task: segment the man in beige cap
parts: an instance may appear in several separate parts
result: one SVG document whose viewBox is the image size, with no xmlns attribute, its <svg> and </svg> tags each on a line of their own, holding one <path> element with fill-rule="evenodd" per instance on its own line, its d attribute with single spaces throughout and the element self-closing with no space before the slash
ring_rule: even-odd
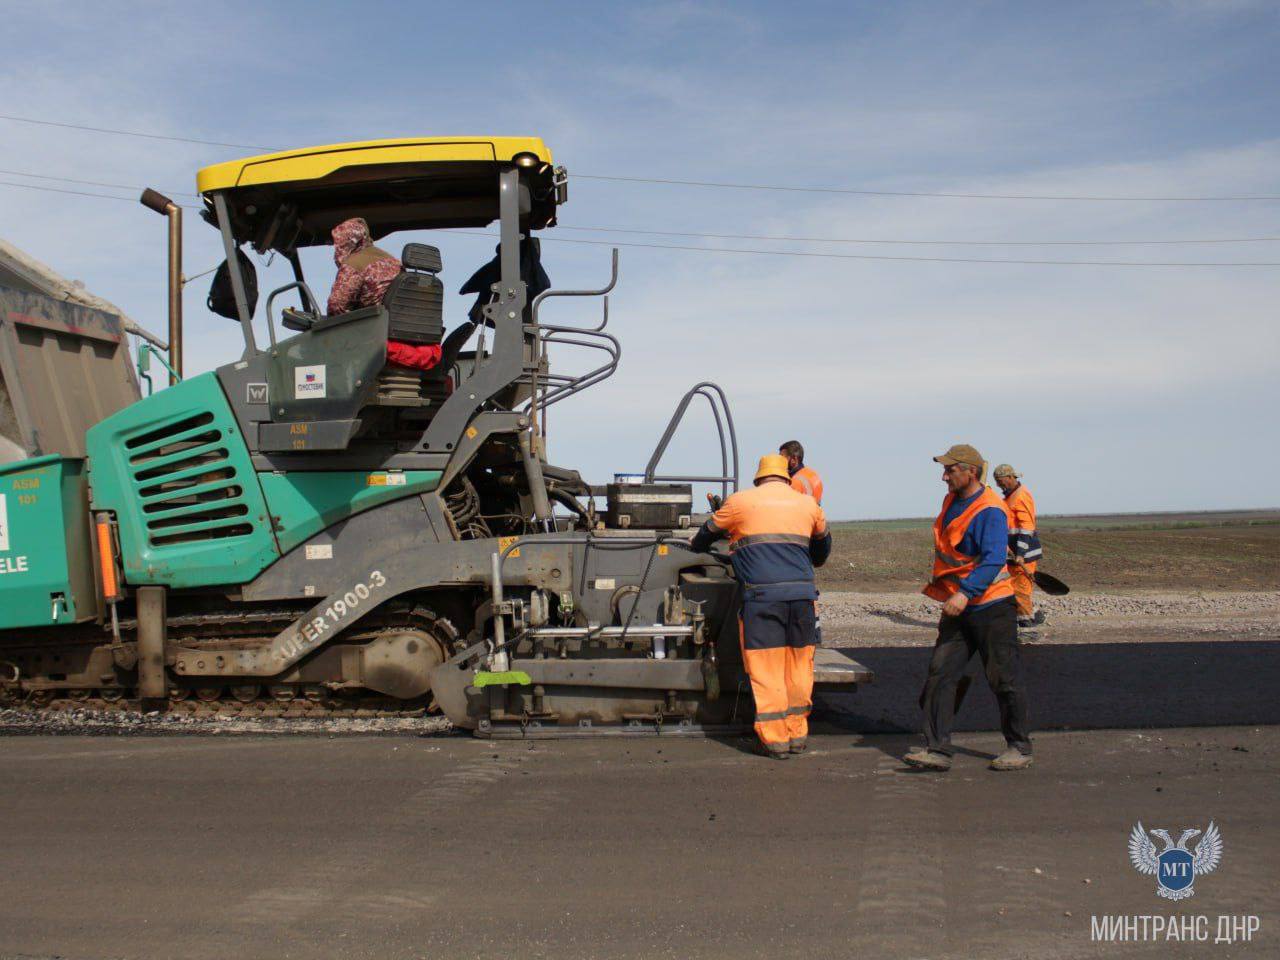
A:
<svg viewBox="0 0 1280 960">
<path fill-rule="evenodd" d="M 960 443 L 934 459 L 945 467 L 942 477 L 949 489 L 933 527 L 935 550 L 932 577 L 922 592 L 943 604 L 937 638 L 922 699 L 926 745 L 906 754 L 903 762 L 915 768 L 939 771 L 951 769 L 953 749 L 950 737 L 956 705 L 956 688 L 975 652 L 981 657 L 989 683 L 997 698 L 1007 749 L 990 763 L 993 770 L 1022 770 L 1032 763 L 1032 748 L 1028 730 L 1026 694 L 1022 680 L 1013 590 L 1005 560 L 1008 546 L 1008 511 L 1003 499 L 983 483 L 986 463 L 974 447 Z"/>
<path fill-rule="evenodd" d="M 1008 563 L 1018 611 L 1018 626 L 1025 629 L 1037 626 L 1045 621 L 1044 612 L 1034 613 L 1032 594 L 1038 560 L 1042 554 L 1042 547 L 1036 529 L 1036 505 L 1031 493 L 1021 481 L 1021 475 L 1009 464 L 999 464 L 992 475 L 1004 495 L 1010 518 Z"/>
</svg>

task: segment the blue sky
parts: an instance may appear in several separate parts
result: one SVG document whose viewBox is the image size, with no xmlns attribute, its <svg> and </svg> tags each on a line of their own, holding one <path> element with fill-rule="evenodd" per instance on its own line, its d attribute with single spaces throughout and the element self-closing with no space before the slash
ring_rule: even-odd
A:
<svg viewBox="0 0 1280 960">
<path fill-rule="evenodd" d="M 776 236 L 970 240 L 1111 240 L 1280 236 L 1280 203 L 1020 201 L 864 197 L 633 184 L 574 178 L 592 174 L 927 192 L 1139 196 L 1280 195 L 1280 6 L 1245 0 L 1124 3 L 556 4 L 226 4 L 203 21 L 172 5 L 7 4 L 3 15 L 24 56 L 0 62 L 0 113 L 268 147 L 296 146 L 374 137 L 473 133 L 542 135 L 572 174 L 562 225 Z M 642 467 L 684 385 L 708 377 L 727 388 L 738 421 L 745 469 L 782 439 L 801 438 L 826 480 L 828 513 L 839 518 L 929 514 L 943 491 L 930 456 L 960 440 L 1021 468 L 1045 512 L 1278 506 L 1273 413 L 1280 401 L 1279 268 L 1135 268 L 898 262 L 624 248 L 610 326 L 624 339 L 623 366 L 616 378 L 552 412 L 551 458 L 597 479 Z M 0 234 L 159 330 L 164 326 L 164 225 L 138 205 L 0 186 Z M 133 139 L 0 121 L 1 180 L 79 188 L 21 176 L 30 173 L 192 192 L 196 168 L 255 150 Z M 550 237 L 851 254 L 1077 260 L 1280 261 L 1280 243 L 1116 247 L 914 246 L 682 239 L 558 230 Z M 207 370 L 235 356 L 236 329 L 203 310 L 204 281 L 187 288 L 188 370 Z M 544 259 L 557 286 L 591 286 L 607 274 L 608 247 L 548 241 Z M 668 457 L 672 469 L 703 471 L 712 460 L 710 421 L 693 416 Z M 489 240 L 440 237 L 451 290 L 488 254 Z M 188 218 L 186 272 L 194 275 L 220 259 L 215 232 Z M 319 250 L 306 260 L 313 285 L 326 288 L 333 269 Z M 586 320 L 595 307 L 572 303 L 555 316 Z M 277 262 L 262 280 L 285 282 Z"/>
</svg>

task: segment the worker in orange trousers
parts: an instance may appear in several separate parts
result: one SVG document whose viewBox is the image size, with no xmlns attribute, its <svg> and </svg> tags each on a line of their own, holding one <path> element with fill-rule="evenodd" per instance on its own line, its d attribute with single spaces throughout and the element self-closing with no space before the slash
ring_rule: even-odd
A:
<svg viewBox="0 0 1280 960">
<path fill-rule="evenodd" d="M 753 488 L 730 495 L 692 538 L 691 549 L 704 553 L 721 537 L 729 538 L 734 572 L 742 587 L 740 638 L 743 659 L 755 701 L 755 728 L 762 754 L 781 760 L 806 749 L 814 679 L 814 650 L 817 643 L 815 566 L 821 566 L 830 555 L 832 540 L 824 515 L 815 498 L 791 489 L 786 457 L 768 454 L 760 459 Z"/>
<path fill-rule="evenodd" d="M 1035 501 L 1030 491 L 1021 481 L 1021 475 L 1009 464 L 999 464 L 992 475 L 1003 493 L 1010 517 L 1008 565 L 1017 605 L 1019 627 L 1026 629 L 1045 623 L 1044 613 L 1035 614 L 1032 597 L 1034 577 L 1043 549 L 1037 533 Z"/>
</svg>

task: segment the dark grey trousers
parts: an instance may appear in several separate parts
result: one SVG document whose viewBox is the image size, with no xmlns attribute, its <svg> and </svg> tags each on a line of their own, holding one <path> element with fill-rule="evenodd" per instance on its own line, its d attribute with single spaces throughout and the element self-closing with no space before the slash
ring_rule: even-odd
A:
<svg viewBox="0 0 1280 960">
<path fill-rule="evenodd" d="M 1027 700 L 1018 644 L 1015 600 L 1011 597 L 979 610 L 966 612 L 957 617 L 940 617 L 938 636 L 931 660 L 923 698 L 924 732 L 928 749 L 948 755 L 952 755 L 951 733 L 956 707 L 956 688 L 973 655 L 977 653 L 983 662 L 987 679 L 998 701 L 1002 731 L 1008 744 L 1026 755 L 1033 751 L 1029 735 Z"/>
</svg>

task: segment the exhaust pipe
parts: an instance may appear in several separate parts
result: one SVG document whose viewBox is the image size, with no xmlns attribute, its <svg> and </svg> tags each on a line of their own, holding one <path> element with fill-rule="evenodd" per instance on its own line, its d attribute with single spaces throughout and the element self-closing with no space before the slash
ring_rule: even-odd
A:
<svg viewBox="0 0 1280 960">
<path fill-rule="evenodd" d="M 181 377 L 183 368 L 182 312 L 182 207 L 153 189 L 147 188 L 140 197 L 140 203 L 150 209 L 168 218 L 168 300 L 169 322 L 169 359 L 173 374 L 169 379 L 172 386 Z"/>
</svg>

